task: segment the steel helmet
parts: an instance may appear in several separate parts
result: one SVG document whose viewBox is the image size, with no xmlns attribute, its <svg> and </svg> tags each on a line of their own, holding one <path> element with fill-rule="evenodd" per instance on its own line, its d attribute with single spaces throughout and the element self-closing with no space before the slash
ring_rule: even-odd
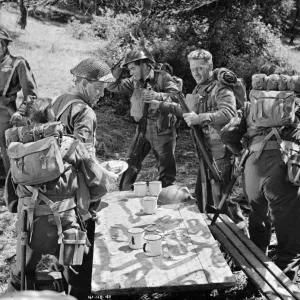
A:
<svg viewBox="0 0 300 300">
<path fill-rule="evenodd" d="M 110 68 L 107 63 L 97 58 L 87 58 L 82 61 L 77 65 L 73 68 L 70 71 L 72 75 L 82 78 L 84 78 L 90 81 L 111 82 L 115 81 L 114 77 L 112 76 Z"/>
<path fill-rule="evenodd" d="M 6 40 L 10 42 L 11 42 L 13 41 L 9 34 L 8 33 L 8 32 L 1 28 L 0 29 L 0 40 L 3 39 L 1 40 Z"/>
<path fill-rule="evenodd" d="M 132 50 L 126 54 L 123 65 L 123 67 L 125 67 L 130 63 L 135 61 L 147 59 L 152 63 L 153 63 L 154 65 L 155 61 L 152 55 L 148 50 L 144 48 L 145 49 Z"/>
</svg>

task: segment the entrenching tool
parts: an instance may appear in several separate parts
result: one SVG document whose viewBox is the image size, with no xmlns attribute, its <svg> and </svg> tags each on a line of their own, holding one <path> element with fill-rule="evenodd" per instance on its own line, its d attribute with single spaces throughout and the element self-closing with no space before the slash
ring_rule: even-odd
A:
<svg viewBox="0 0 300 300">
<path fill-rule="evenodd" d="M 214 225 L 218 217 L 221 212 L 222 208 L 224 204 L 228 198 L 237 179 L 239 177 L 243 170 L 243 166 L 245 161 L 249 154 L 249 150 L 247 148 L 243 153 L 243 154 L 237 167 L 236 170 L 232 176 L 232 177 L 225 191 L 219 204 L 217 208 L 215 208 L 210 206 L 210 208 L 213 208 L 215 211 L 215 213 L 212 220 L 211 225 Z"/>
</svg>

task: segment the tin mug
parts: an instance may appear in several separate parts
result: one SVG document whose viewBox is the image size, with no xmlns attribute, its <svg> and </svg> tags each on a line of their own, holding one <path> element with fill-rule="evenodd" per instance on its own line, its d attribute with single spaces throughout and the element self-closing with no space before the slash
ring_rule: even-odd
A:
<svg viewBox="0 0 300 300">
<path fill-rule="evenodd" d="M 145 182 L 136 182 L 133 184 L 134 188 L 134 194 L 138 197 L 146 196 L 147 194 L 147 188 L 148 190 L 147 183 Z"/>
<path fill-rule="evenodd" d="M 150 181 L 149 184 L 149 191 L 151 196 L 158 196 L 162 190 L 162 182 L 160 181 Z"/>
<path fill-rule="evenodd" d="M 147 196 L 143 198 L 143 210 L 145 214 L 155 214 L 157 209 L 157 197 L 149 196 Z"/>
<path fill-rule="evenodd" d="M 158 256 L 162 254 L 162 236 L 158 234 L 147 234 L 149 235 L 145 235 L 144 240 L 147 242 L 143 244 L 143 250 L 147 256 Z"/>
<path fill-rule="evenodd" d="M 144 235 L 144 229 L 142 228 L 132 228 L 128 229 L 128 237 L 129 247 L 132 249 L 140 249 L 143 247 L 144 239 L 143 241 Z"/>
</svg>

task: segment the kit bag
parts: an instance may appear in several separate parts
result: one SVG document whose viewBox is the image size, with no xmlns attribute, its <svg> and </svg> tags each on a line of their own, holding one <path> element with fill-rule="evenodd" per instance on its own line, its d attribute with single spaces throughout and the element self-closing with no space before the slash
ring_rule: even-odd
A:
<svg viewBox="0 0 300 300">
<path fill-rule="evenodd" d="M 29 185 L 36 185 L 51 181 L 60 176 L 64 170 L 64 166 L 59 146 L 56 137 L 51 136 L 34 142 L 24 144 L 20 142 L 12 142 L 8 147 L 8 154 L 10 161 L 11 169 L 11 173 L 13 180 L 16 184 Z"/>
<path fill-rule="evenodd" d="M 251 90 L 249 96 L 251 105 L 250 107 L 249 120 L 252 125 L 258 127 L 273 127 L 288 126 L 294 124 L 296 110 L 295 97 L 294 91 L 285 91 L 263 90 Z"/>
</svg>

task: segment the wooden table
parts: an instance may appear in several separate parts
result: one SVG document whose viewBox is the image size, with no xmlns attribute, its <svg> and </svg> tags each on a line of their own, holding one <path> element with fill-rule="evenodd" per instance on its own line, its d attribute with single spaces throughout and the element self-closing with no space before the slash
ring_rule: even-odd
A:
<svg viewBox="0 0 300 300">
<path fill-rule="evenodd" d="M 142 211 L 142 198 L 137 197 L 130 191 L 108 193 L 102 200 L 102 208 L 100 214 L 101 224 L 96 226 L 95 234 L 92 282 L 92 293 L 98 294 L 112 295 L 124 293 L 147 293 L 192 290 L 203 290 L 225 288 L 235 284 L 235 279 L 220 250 L 195 203 L 183 203 L 172 205 L 166 205 L 159 207 L 155 215 L 145 215 Z M 159 233 L 163 235 L 163 255 L 156 257 L 147 257 L 142 249 L 133 250 L 128 247 L 127 230 L 132 227 L 140 227 L 145 228 L 151 224 L 156 224 Z"/>
</svg>

